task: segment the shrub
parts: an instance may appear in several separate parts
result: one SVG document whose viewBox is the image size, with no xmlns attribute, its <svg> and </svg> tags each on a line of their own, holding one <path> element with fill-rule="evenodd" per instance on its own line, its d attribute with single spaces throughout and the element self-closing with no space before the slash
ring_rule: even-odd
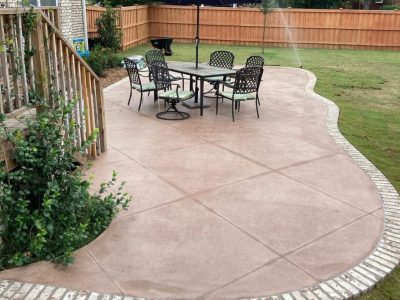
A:
<svg viewBox="0 0 400 300">
<path fill-rule="evenodd" d="M 0 167 L 0 216 L 1 224 L 0 267 L 18 266 L 38 260 L 49 260 L 57 263 L 68 264 L 73 262 L 72 252 L 93 239 L 105 229 L 118 211 L 127 207 L 130 197 L 122 191 L 124 183 L 115 187 L 117 175 L 114 171 L 110 181 L 101 185 L 98 193 L 92 195 L 89 191 L 91 183 L 85 179 L 80 169 L 76 167 L 75 155 L 82 153 L 96 140 L 96 134 L 92 135 L 88 140 L 80 145 L 76 145 L 75 134 L 76 124 L 71 120 L 67 126 L 64 122 L 73 111 L 75 103 L 71 102 L 67 104 L 59 100 L 56 108 L 49 107 L 41 100 L 41 109 L 37 113 L 36 118 L 25 121 L 28 134 L 26 136 L 20 131 L 10 131 L 6 128 L 4 115 L 0 115 L 0 135 L 14 145 L 12 157 L 20 168 L 8 174 Z"/>
<path fill-rule="evenodd" d="M 100 17 L 96 21 L 97 30 L 99 41 L 102 46 L 106 48 L 110 48 L 118 51 L 121 47 L 121 39 L 122 35 L 121 31 L 117 28 L 116 23 L 118 19 L 117 13 L 111 6 L 107 5 L 106 7 L 106 11 L 102 13 Z"/>
<path fill-rule="evenodd" d="M 96 38 L 88 38 L 89 50 L 91 50 L 95 48 L 97 46 L 101 46 L 100 42 L 98 37 L 94 37 Z"/>
<path fill-rule="evenodd" d="M 380 7 L 380 10 L 400 10 L 400 5 L 384 5 Z"/>
<path fill-rule="evenodd" d="M 120 6 L 124 6 L 143 5 L 147 5 L 159 2 L 161 1 L 155 0 L 91 0 L 102 5 L 110 5 L 113 7 Z"/>
<path fill-rule="evenodd" d="M 115 68 L 121 66 L 121 59 L 118 54 L 114 50 L 107 48 L 103 48 L 96 46 L 90 53 L 89 57 L 85 58 L 86 61 L 96 74 L 101 77 L 105 76 L 105 70 L 109 68 Z"/>
</svg>

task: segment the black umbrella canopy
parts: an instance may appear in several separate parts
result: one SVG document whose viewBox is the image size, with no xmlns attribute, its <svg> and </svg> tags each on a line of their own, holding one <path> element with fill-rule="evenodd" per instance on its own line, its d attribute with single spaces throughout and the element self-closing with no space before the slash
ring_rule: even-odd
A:
<svg viewBox="0 0 400 300">
<path fill-rule="evenodd" d="M 236 0 L 238 1 L 230 0 L 202 0 L 204 1 L 198 0 L 164 0 L 163 2 L 167 4 L 184 5 L 192 5 L 190 4 L 200 5 L 217 6 L 221 5 L 223 6 L 236 3 L 236 4 L 253 3 L 258 3 L 262 1 L 260 0 L 251 1 L 247 0 Z"/>
<path fill-rule="evenodd" d="M 168 3 L 166 4 L 184 5 L 188 5 L 192 4 L 199 5 L 218 6 L 223 6 L 236 3 L 236 4 L 253 3 L 259 3 L 262 1 L 260 0 L 236 0 L 238 1 L 230 0 L 164 0 L 163 2 Z"/>
<path fill-rule="evenodd" d="M 261 0 L 207 0 L 163 0 L 163 2 L 167 4 L 178 5 L 191 5 L 195 4 L 197 7 L 197 11 L 196 34 L 195 40 L 196 46 L 196 69 L 198 66 L 198 49 L 200 41 L 199 33 L 200 19 L 200 5 L 215 6 L 225 6 L 231 4 L 257 3 L 261 3 Z"/>
</svg>

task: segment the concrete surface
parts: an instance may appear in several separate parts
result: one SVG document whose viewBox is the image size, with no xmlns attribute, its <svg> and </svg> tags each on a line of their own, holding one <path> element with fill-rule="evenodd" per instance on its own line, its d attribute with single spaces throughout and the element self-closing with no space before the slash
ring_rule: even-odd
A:
<svg viewBox="0 0 400 300">
<path fill-rule="evenodd" d="M 0 278 L 66 287 L 72 289 L 146 297 L 192 299 L 224 299 L 266 296 L 300 289 L 333 277 L 357 265 L 374 250 L 380 238 L 384 224 L 381 199 L 375 186 L 370 179 L 329 136 L 326 128 L 327 106 L 304 91 L 309 78 L 302 70 L 278 68 L 266 68 L 261 88 L 260 120 L 256 115 L 254 102 L 242 103 L 240 112 L 235 115 L 235 123 L 231 121 L 230 101 L 226 100 L 219 106 L 219 114 L 215 116 L 215 100 L 200 118 L 198 110 L 182 109 L 191 113 L 191 118 L 184 121 L 162 121 L 155 118 L 155 113 L 163 109 L 163 103 L 153 103 L 152 97 L 145 97 L 141 113 L 137 112 L 138 94 L 134 93 L 135 99 L 128 108 L 129 85 L 126 79 L 105 91 L 109 151 L 96 161 L 92 170 L 96 185 L 110 177 L 112 170 L 118 170 L 120 179 L 127 181 L 126 190 L 135 197 L 128 211 L 122 212 L 104 233 L 92 243 L 76 252 L 76 263 L 69 268 L 57 267 L 45 262 L 0 272 Z"/>
</svg>

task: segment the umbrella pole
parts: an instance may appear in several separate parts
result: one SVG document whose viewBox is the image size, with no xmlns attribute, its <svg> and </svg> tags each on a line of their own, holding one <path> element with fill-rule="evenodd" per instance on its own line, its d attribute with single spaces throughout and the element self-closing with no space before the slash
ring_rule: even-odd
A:
<svg viewBox="0 0 400 300">
<path fill-rule="evenodd" d="M 196 46 L 196 70 L 198 67 L 198 55 L 200 39 L 199 36 L 199 32 L 200 14 L 200 5 L 197 5 L 197 15 L 196 32 L 196 36 L 195 40 Z"/>
</svg>

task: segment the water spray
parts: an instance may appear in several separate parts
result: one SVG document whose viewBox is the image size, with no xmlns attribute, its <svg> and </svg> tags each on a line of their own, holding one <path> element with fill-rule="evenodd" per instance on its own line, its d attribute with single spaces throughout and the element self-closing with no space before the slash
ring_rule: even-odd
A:
<svg viewBox="0 0 400 300">
<path fill-rule="evenodd" d="M 299 66 L 300 66 L 301 70 L 303 68 L 299 53 L 298 52 L 297 46 L 294 40 L 291 28 L 288 23 L 288 21 L 281 8 L 279 7 L 278 6 L 277 10 L 282 21 L 283 21 L 286 33 L 289 40 L 289 44 L 290 44 L 295 56 Z"/>
</svg>

